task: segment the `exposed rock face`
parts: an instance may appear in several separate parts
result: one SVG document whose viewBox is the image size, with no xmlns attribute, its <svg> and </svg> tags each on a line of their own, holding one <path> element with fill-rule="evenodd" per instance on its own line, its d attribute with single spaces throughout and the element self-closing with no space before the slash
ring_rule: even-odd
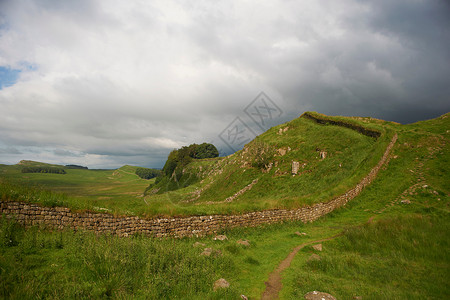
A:
<svg viewBox="0 0 450 300">
<path fill-rule="evenodd" d="M 284 156 L 287 152 L 291 151 L 291 148 L 289 147 L 285 148 L 281 148 L 277 149 L 277 155 L 280 156 Z"/>
<path fill-rule="evenodd" d="M 298 171 L 299 171 L 300 163 L 296 161 L 293 161 L 292 164 L 292 175 L 297 175 Z"/>
<path fill-rule="evenodd" d="M 314 291 L 306 294 L 305 294 L 304 298 L 307 300 L 335 300 L 337 299 L 333 296 L 327 293 L 315 291 Z"/>
<path fill-rule="evenodd" d="M 206 244 L 198 242 L 195 242 L 193 245 L 193 247 L 202 247 L 206 246 Z"/>
<path fill-rule="evenodd" d="M 318 251 L 322 251 L 322 244 L 315 244 L 317 245 L 313 245 L 313 249 L 314 249 Z"/>
<path fill-rule="evenodd" d="M 286 153 L 287 152 L 286 149 L 281 148 L 277 150 L 277 154 L 280 156 L 284 156 Z"/>
<path fill-rule="evenodd" d="M 227 288 L 231 285 L 223 278 L 221 278 L 216 281 L 215 282 L 213 288 L 214 291 L 219 290 L 217 289 Z"/>
</svg>

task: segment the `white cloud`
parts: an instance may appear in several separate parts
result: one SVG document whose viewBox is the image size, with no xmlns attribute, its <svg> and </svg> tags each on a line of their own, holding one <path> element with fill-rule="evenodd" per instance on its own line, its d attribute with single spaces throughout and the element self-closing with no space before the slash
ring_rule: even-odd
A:
<svg viewBox="0 0 450 300">
<path fill-rule="evenodd" d="M 442 51 L 448 44 L 445 14 L 449 11 L 447 5 L 401 1 L 394 6 L 388 1 L 245 1 L 212 2 L 208 1 L 105 1 L 99 0 L 59 1 L 9 0 L 0 3 L 0 65 L 22 70 L 19 80 L 15 85 L 0 89 L 0 143 L 12 148 L 19 146 L 41 148 L 47 160 L 75 159 L 69 155 L 56 157 L 52 148 L 84 154 L 87 162 L 100 166 L 117 166 L 132 161 L 139 164 L 161 166 L 170 149 L 195 142 L 218 141 L 217 136 L 261 90 L 286 109 L 279 122 L 295 117 L 308 108 L 331 114 L 360 114 L 408 121 L 445 112 L 450 74 L 449 51 Z M 424 105 L 424 97 L 433 90 L 433 98 Z M 434 14 L 433 22 L 423 11 Z M 404 104 L 414 111 L 404 112 Z"/>
</svg>

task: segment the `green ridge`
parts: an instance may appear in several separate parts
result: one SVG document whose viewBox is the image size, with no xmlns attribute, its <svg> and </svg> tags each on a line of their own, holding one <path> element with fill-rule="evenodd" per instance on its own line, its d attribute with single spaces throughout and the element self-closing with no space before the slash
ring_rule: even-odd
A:
<svg viewBox="0 0 450 300">
<path fill-rule="evenodd" d="M 398 137 L 388 164 L 381 169 L 376 179 L 361 194 L 346 205 L 313 223 L 290 222 L 255 228 L 239 228 L 221 232 L 228 236 L 228 240 L 220 242 L 208 237 L 196 239 L 156 239 L 139 236 L 124 238 L 109 236 L 99 236 L 89 232 L 53 232 L 37 227 L 26 229 L 2 218 L 0 224 L 0 297 L 12 299 L 35 298 L 80 298 L 237 299 L 243 294 L 250 299 L 260 299 L 268 276 L 296 245 L 343 233 L 341 237 L 323 243 L 323 252 L 318 252 L 307 246 L 297 254 L 291 265 L 282 275 L 283 288 L 279 299 L 298 299 L 308 292 L 315 290 L 331 293 L 338 299 L 445 299 L 450 297 L 448 281 L 450 266 L 448 233 L 450 228 L 450 189 L 448 177 L 450 170 L 450 113 L 436 119 L 407 125 L 362 118 L 345 119 L 386 130 L 373 144 L 372 155 L 361 154 L 365 157 L 358 166 L 369 168 L 376 161 L 390 135 L 397 131 Z M 33 180 L 50 183 L 43 178 L 54 174 L 31 174 L 36 177 L 22 178 L 18 166 L 1 166 L 2 182 L 0 186 L 1 196 L 4 200 L 21 200 L 35 192 L 37 197 L 54 197 L 55 201 L 62 200 L 60 194 L 43 195 L 38 190 L 18 184 L 4 184 L 5 179 L 26 183 Z M 226 158 L 196 162 L 190 166 L 191 170 L 202 170 L 204 178 L 214 177 L 207 174 L 216 170 L 225 170 L 214 176 L 228 176 L 225 172 L 227 168 L 233 168 L 232 159 L 239 160 L 237 155 Z M 77 170 L 79 175 L 91 174 L 93 187 L 115 171 L 97 171 Z M 224 277 L 230 284 L 230 289 L 213 292 L 213 282 Z M 171 192 L 169 200 L 177 195 L 181 199 L 201 185 L 193 186 Z M 221 256 L 200 256 L 206 246 L 221 251 Z M 308 123 L 315 132 L 333 130 L 334 126 Z M 269 131 L 268 135 L 257 138 L 273 146 L 276 136 Z M 235 243 L 241 239 L 249 240 L 251 246 L 247 247 Z M 313 253 L 320 255 L 321 261 L 307 261 Z M 121 180 L 133 180 L 132 175 L 122 172 Z M 58 178 L 69 178 L 76 173 L 69 173 Z M 196 248 L 192 246 L 197 241 L 205 244 Z M 291 122 L 302 124 L 311 121 L 297 120 Z M 148 181 L 142 181 L 142 190 L 148 185 Z M 366 143 L 366 138 L 356 138 L 359 142 Z M 145 198 L 149 200 L 163 195 L 155 195 Z M 272 129 L 275 133 L 286 124 Z M 294 232 L 306 232 L 303 237 Z M 323 168 L 318 161 L 317 170 Z M 345 128 L 346 135 L 353 135 Z M 72 206 L 74 199 L 68 199 Z M 337 142 L 327 141 L 333 145 Z M 115 204 L 110 207 L 121 207 Z"/>
</svg>

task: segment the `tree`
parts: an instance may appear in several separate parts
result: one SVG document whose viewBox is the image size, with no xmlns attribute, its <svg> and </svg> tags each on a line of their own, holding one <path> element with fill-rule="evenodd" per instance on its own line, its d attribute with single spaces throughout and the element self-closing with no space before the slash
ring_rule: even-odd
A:
<svg viewBox="0 0 450 300">
<path fill-rule="evenodd" d="M 207 143 L 203 143 L 201 144 L 196 146 L 194 157 L 194 158 L 198 159 L 211 158 L 218 157 L 219 155 L 219 153 L 217 149 L 213 144 Z"/>
<path fill-rule="evenodd" d="M 143 168 L 140 167 L 136 169 L 135 174 L 144 179 L 150 179 L 156 177 L 160 175 L 161 171 L 156 169 L 144 168 Z"/>
</svg>

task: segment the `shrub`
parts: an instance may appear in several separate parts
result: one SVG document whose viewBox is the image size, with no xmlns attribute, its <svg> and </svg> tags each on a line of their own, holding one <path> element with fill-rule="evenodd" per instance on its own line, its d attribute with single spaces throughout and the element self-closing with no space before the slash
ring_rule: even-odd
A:
<svg viewBox="0 0 450 300">
<path fill-rule="evenodd" d="M 66 172 L 64 169 L 56 167 L 48 166 L 28 166 L 30 167 L 26 167 L 22 168 L 21 172 L 24 173 L 45 173 L 62 174 L 66 174 Z"/>
<path fill-rule="evenodd" d="M 144 179 L 150 179 L 156 177 L 160 175 L 161 171 L 156 169 L 144 168 L 140 167 L 136 169 L 135 174 Z"/>
</svg>

